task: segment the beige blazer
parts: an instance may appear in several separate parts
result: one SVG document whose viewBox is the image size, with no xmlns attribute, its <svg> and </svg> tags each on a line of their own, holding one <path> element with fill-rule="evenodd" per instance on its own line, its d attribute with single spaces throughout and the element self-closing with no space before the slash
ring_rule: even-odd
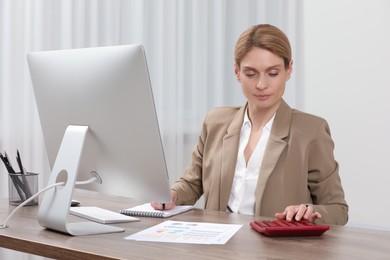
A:
<svg viewBox="0 0 390 260">
<path fill-rule="evenodd" d="M 276 212 L 283 212 L 286 206 L 300 204 L 312 204 L 315 211 L 321 212 L 322 218 L 319 222 L 329 224 L 344 225 L 348 219 L 348 206 L 344 198 L 344 194 L 339 175 L 339 167 L 333 156 L 334 145 L 327 122 L 322 118 L 292 109 L 283 100 L 275 117 L 260 170 L 256 192 L 255 215 L 273 217 Z M 199 141 L 192 155 L 192 161 L 185 171 L 180 180 L 173 184 L 172 189 L 176 190 L 178 197 L 177 204 L 193 204 L 204 194 L 205 209 L 226 211 L 231 190 L 237 157 L 241 128 L 243 121 L 246 106 L 242 107 L 228 107 L 216 108 L 209 112 L 204 122 Z"/>
</svg>

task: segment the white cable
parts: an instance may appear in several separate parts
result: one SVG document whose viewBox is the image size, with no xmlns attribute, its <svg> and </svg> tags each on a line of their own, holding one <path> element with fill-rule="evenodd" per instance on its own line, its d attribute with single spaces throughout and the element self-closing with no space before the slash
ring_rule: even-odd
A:
<svg viewBox="0 0 390 260">
<path fill-rule="evenodd" d="M 74 184 L 77 185 L 84 185 L 94 182 L 96 182 L 97 178 L 95 177 L 93 177 L 88 180 L 82 181 L 78 181 Z"/>
<path fill-rule="evenodd" d="M 5 220 L 3 224 L 0 224 L 0 229 L 3 229 L 8 227 L 7 223 L 17 210 L 27 204 L 41 194 L 54 187 L 63 185 L 66 183 L 64 182 L 59 182 L 46 187 L 35 194 L 33 195 L 22 203 L 17 206 L 8 216 Z"/>
<path fill-rule="evenodd" d="M 41 194 L 52 188 L 56 187 L 57 186 L 61 186 L 65 185 L 65 182 L 58 182 L 60 183 L 55 183 L 46 187 L 35 194 L 33 195 L 22 203 L 17 206 L 8 216 L 5 220 L 3 224 L 0 224 L 0 229 L 4 229 L 8 227 L 7 223 L 17 210 L 27 204 Z M 99 182 L 99 180 L 101 184 L 101 180 L 98 175 L 93 177 L 88 180 L 84 181 L 79 181 L 74 184 L 78 185 L 85 185 L 94 182 Z"/>
</svg>

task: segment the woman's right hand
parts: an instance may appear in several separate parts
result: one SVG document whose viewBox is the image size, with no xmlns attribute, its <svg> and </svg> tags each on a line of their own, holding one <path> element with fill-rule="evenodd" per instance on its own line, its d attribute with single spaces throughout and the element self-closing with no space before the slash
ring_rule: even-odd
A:
<svg viewBox="0 0 390 260">
<path fill-rule="evenodd" d="M 176 204 L 175 203 L 177 200 L 177 194 L 175 190 L 171 190 L 171 201 L 168 203 L 164 203 L 153 201 L 152 200 L 151 205 L 154 209 L 159 210 L 169 210 L 174 208 Z"/>
</svg>

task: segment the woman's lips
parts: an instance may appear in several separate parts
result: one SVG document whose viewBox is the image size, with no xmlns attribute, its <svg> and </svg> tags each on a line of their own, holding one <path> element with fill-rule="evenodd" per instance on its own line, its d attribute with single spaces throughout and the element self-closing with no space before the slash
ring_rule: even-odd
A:
<svg viewBox="0 0 390 260">
<path fill-rule="evenodd" d="M 266 100 L 270 97 L 270 96 L 271 95 L 255 95 L 255 97 L 259 100 L 263 100 L 261 101 Z"/>
</svg>

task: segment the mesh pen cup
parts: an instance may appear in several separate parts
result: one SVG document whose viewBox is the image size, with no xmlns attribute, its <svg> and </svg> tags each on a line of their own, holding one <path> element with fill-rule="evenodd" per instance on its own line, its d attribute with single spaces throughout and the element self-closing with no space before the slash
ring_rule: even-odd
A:
<svg viewBox="0 0 390 260">
<path fill-rule="evenodd" d="M 8 178 L 9 196 L 9 205 L 18 205 L 24 202 L 28 199 L 33 195 L 38 192 L 38 173 L 33 173 L 27 172 L 26 174 L 16 173 L 10 173 Z M 38 196 L 31 201 L 26 204 L 26 206 L 33 205 L 38 205 Z"/>
</svg>

